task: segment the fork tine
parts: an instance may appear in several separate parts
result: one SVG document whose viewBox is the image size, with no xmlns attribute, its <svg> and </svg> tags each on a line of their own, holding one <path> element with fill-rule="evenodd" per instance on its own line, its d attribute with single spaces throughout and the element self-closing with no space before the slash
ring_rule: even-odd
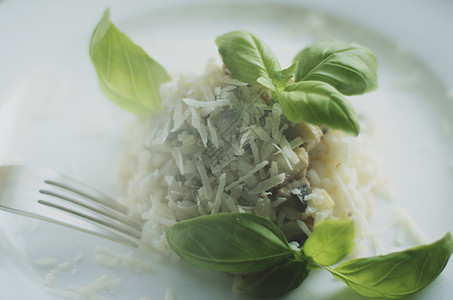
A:
<svg viewBox="0 0 453 300">
<path fill-rule="evenodd" d="M 128 216 L 128 208 L 109 197 L 69 177 L 47 169 L 17 165 L 0 166 L 0 181 L 2 185 L 0 189 L 0 209 L 10 212 L 40 219 L 82 231 L 118 242 L 133 247 L 139 247 L 141 236 L 141 225 Z"/>
<path fill-rule="evenodd" d="M 110 227 L 101 226 L 100 223 L 93 225 L 93 223 L 77 214 L 72 214 L 65 210 L 59 210 L 51 206 L 35 203 L 40 206 L 39 211 L 33 212 L 18 208 L 12 208 L 4 205 L 0 205 L 0 209 L 10 212 L 50 222 L 71 228 L 107 239 L 132 247 L 139 248 L 140 240 L 129 235 L 118 231 Z M 44 200 L 39 201 L 48 202 Z"/>
<path fill-rule="evenodd" d="M 45 183 L 68 190 L 79 195 L 92 200 L 96 202 L 126 215 L 129 211 L 129 209 L 112 198 L 88 186 L 77 180 L 67 176 L 59 174 L 59 178 L 56 180 L 48 179 L 44 181 Z"/>
<path fill-rule="evenodd" d="M 113 221 L 108 222 L 98 217 L 94 217 L 93 214 L 84 213 L 55 203 L 43 200 L 38 200 L 38 203 L 44 205 L 57 209 L 61 210 L 66 212 L 88 220 L 118 231 L 136 238 L 139 239 L 141 238 L 141 234 L 139 234 L 134 231 L 128 230 L 127 228 L 111 223 Z"/>
<path fill-rule="evenodd" d="M 38 203 L 46 205 L 72 213 L 91 220 L 105 226 L 113 228 L 126 234 L 129 234 L 137 238 L 141 238 L 141 227 L 136 223 L 122 214 L 117 213 L 117 212 L 104 207 L 100 209 L 94 206 L 88 204 L 76 199 L 62 194 L 47 190 L 40 190 L 39 193 L 61 199 L 87 209 L 100 215 L 98 218 L 92 218 L 86 215 L 73 209 L 67 208 L 62 205 L 58 205 L 44 200 L 38 200 Z M 99 217 L 103 216 L 109 218 L 109 221 L 115 223 L 110 225 L 104 221 L 99 218 Z"/>
</svg>

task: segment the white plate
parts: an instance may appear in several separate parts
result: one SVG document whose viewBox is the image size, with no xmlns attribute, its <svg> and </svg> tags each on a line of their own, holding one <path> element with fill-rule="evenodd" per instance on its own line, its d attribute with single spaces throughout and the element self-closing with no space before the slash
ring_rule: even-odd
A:
<svg viewBox="0 0 453 300">
<path fill-rule="evenodd" d="M 111 7 L 113 22 L 173 73 L 202 70 L 208 57 L 217 57 L 214 40 L 217 35 L 235 29 L 253 31 L 272 47 L 284 65 L 288 65 L 297 51 L 314 40 L 335 38 L 359 43 L 374 49 L 379 59 L 379 90 L 361 98 L 354 97 L 354 106 L 367 117 L 378 121 L 377 129 L 382 141 L 378 147 L 384 161 L 384 168 L 394 189 L 397 204 L 406 208 L 431 242 L 452 229 L 453 159 L 452 94 L 447 98 L 447 87 L 453 87 L 453 62 L 450 56 L 453 51 L 451 35 L 453 4 L 446 1 L 383 1 L 373 3 L 357 0 L 341 1 L 279 1 L 239 1 L 235 5 L 219 1 L 197 2 L 168 1 L 158 4 L 147 1 L 38 1 L 2 0 L 0 4 L 0 151 L 0 163 L 19 162 L 49 167 L 79 178 L 114 196 L 120 196 L 120 188 L 116 185 L 115 174 L 127 131 L 127 123 L 134 117 L 118 109 L 101 95 L 88 54 L 88 45 L 91 33 L 106 7 Z M 129 249 L 70 230 L 0 212 L 0 265 L 1 299 L 55 299 L 43 291 L 45 276 L 57 267 L 38 266 L 35 261 L 47 256 L 69 264 L 60 266 L 55 282 L 55 288 L 69 290 L 69 284 L 83 286 L 105 274 L 122 280 L 114 294 L 100 293 L 110 299 L 163 299 L 166 287 L 171 287 L 178 299 L 239 299 L 248 297 L 232 294 L 230 276 L 196 269 L 184 264 L 156 263 L 152 272 L 134 273 L 126 268 L 110 269 L 95 262 L 96 245 L 113 247 L 122 253 Z M 314 272 L 304 284 L 285 299 L 362 299 L 324 272 Z M 453 291 L 449 282 L 453 276 L 451 263 L 432 285 L 411 299 L 449 299 Z M 85 254 L 82 260 L 75 259 L 79 253 Z M 320 12 L 307 14 L 306 9 Z"/>
</svg>

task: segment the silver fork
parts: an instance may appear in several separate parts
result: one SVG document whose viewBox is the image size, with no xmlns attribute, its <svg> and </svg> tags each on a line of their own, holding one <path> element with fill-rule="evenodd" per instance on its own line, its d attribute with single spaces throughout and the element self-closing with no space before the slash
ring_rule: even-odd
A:
<svg viewBox="0 0 453 300">
<path fill-rule="evenodd" d="M 6 165 L 0 167 L 0 209 L 6 211 L 45 220 L 115 241 L 133 247 L 138 247 L 141 236 L 142 225 L 128 216 L 129 209 L 125 206 L 106 195 L 95 190 L 72 178 L 48 169 L 21 165 Z"/>
</svg>

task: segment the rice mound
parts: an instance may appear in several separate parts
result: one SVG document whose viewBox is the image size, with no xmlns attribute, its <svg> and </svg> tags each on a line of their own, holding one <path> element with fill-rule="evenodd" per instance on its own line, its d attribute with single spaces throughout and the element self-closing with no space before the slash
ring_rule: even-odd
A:
<svg viewBox="0 0 453 300">
<path fill-rule="evenodd" d="M 315 223 L 327 218 L 351 218 L 356 226 L 356 235 L 358 239 L 366 237 L 368 227 L 367 220 L 372 211 L 374 192 L 382 182 L 377 178 L 375 163 L 365 138 L 349 136 L 343 133 L 304 123 L 294 124 L 287 120 L 278 104 L 273 104 L 268 94 L 261 88 L 247 85 L 232 78 L 225 69 L 210 61 L 203 75 L 182 75 L 174 81 L 161 86 L 162 110 L 146 120 L 139 120 L 132 132 L 131 145 L 123 161 L 123 179 L 128 185 L 125 201 L 136 217 L 144 221 L 142 242 L 145 248 L 151 248 L 167 254 L 172 253 L 165 239 L 165 229 L 179 221 L 202 215 L 224 212 L 247 212 L 268 218 L 279 226 L 290 241 L 303 241 L 303 237 L 309 235 Z"/>
</svg>

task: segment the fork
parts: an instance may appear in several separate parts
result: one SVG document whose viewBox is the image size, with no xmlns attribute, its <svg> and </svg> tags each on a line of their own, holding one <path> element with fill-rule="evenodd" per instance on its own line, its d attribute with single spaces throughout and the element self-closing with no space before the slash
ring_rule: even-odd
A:
<svg viewBox="0 0 453 300">
<path fill-rule="evenodd" d="M 72 178 L 49 169 L 22 165 L 5 165 L 0 167 L 0 209 L 5 211 L 36 218 L 62 225 L 124 244 L 135 248 L 139 247 L 142 231 L 142 225 L 127 215 L 130 209 L 106 195 Z"/>
</svg>

